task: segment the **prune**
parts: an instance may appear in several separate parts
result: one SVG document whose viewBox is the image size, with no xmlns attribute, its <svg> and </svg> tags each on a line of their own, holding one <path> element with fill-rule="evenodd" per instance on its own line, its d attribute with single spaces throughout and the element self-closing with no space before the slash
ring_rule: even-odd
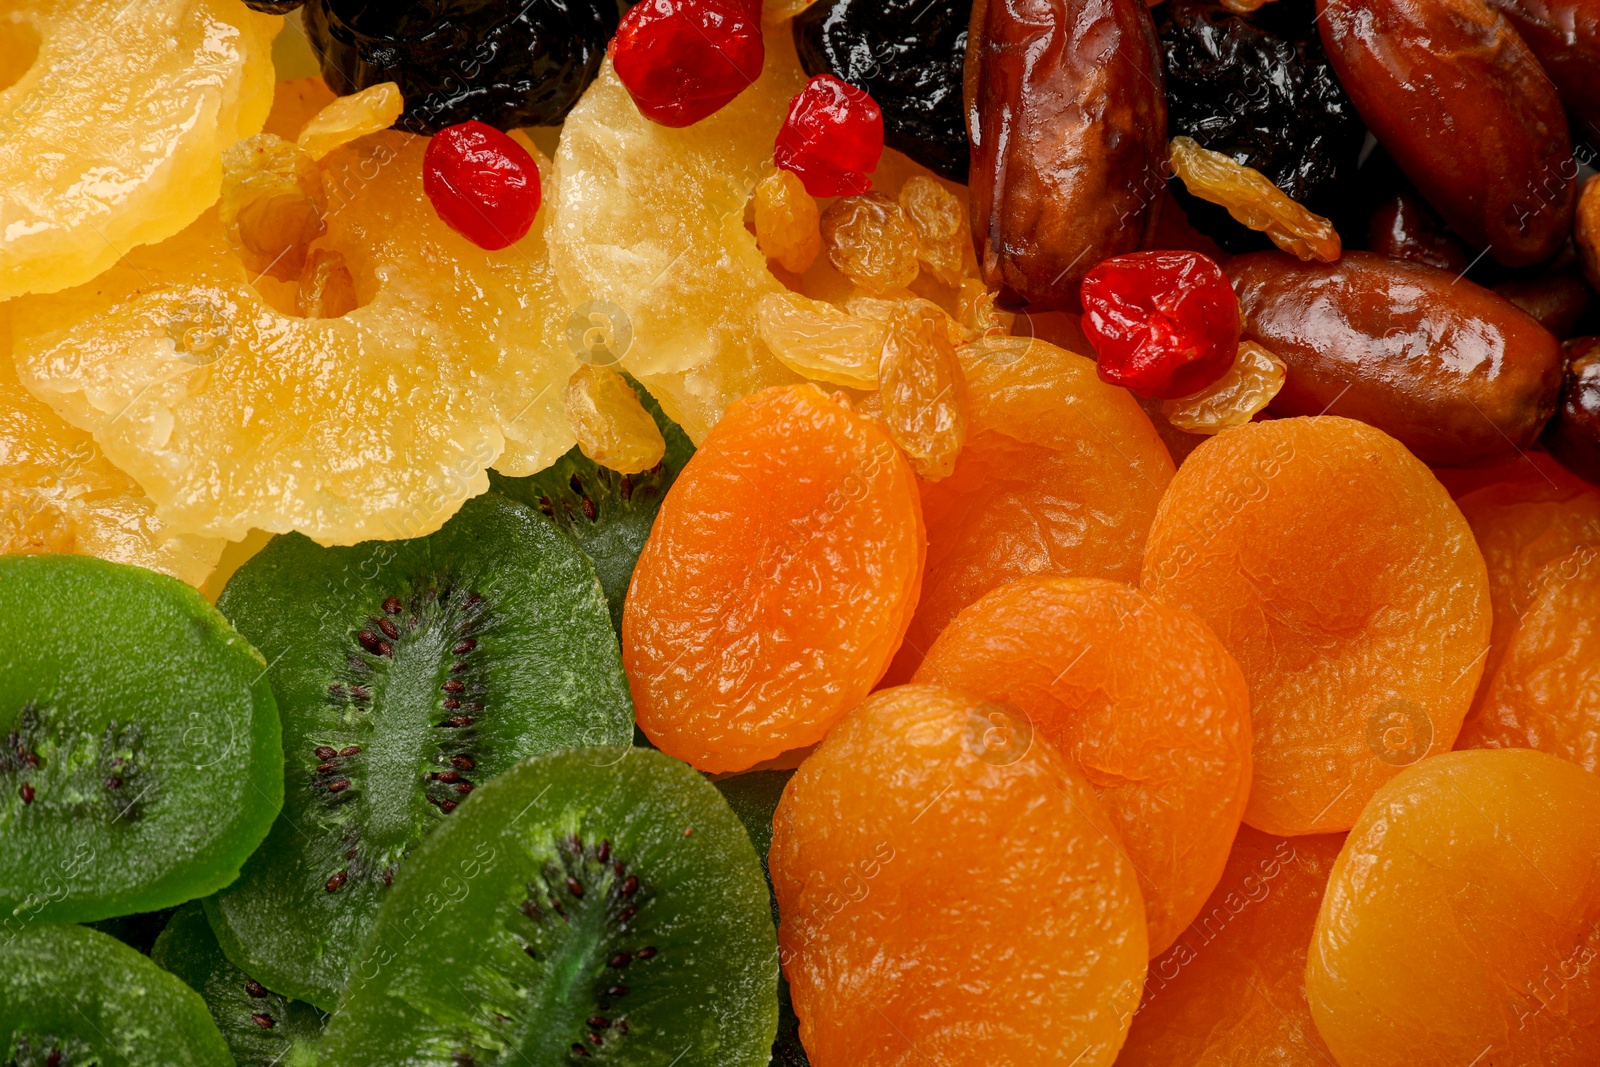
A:
<svg viewBox="0 0 1600 1067">
<path fill-rule="evenodd" d="M 1308 3 L 1279 0 L 1248 19 L 1208 3 L 1171 4 L 1159 28 L 1163 48 L 1170 134 L 1192 137 L 1202 145 L 1263 173 L 1292 199 L 1324 217 L 1340 209 L 1356 167 L 1364 129 L 1351 101 L 1342 89 L 1317 38 Z M 1264 238 L 1231 220 L 1224 209 L 1190 196 L 1179 181 L 1172 188 L 1193 223 L 1231 252 L 1270 247 Z"/>
<path fill-rule="evenodd" d="M 883 110 L 886 143 L 944 177 L 964 184 L 968 179 L 969 149 L 962 111 L 963 68 L 972 0 L 821 0 L 794 19 L 793 34 L 802 64 L 808 75 L 829 74 L 869 92 Z"/>
<path fill-rule="evenodd" d="M 534 5 L 517 0 L 418 0 L 400 5 L 389 0 L 310 0 L 303 17 L 311 44 L 321 56 L 324 79 L 337 92 L 348 93 L 385 81 L 397 82 L 407 104 L 397 128 L 425 134 L 472 119 L 501 129 L 558 124 L 597 73 L 619 21 L 615 0 L 542 0 Z"/>
<path fill-rule="evenodd" d="M 1600 485 L 1600 338 L 1588 337 L 1572 341 L 1566 346 L 1568 359 L 1556 413 L 1547 426 L 1542 441 L 1544 446 L 1565 468 L 1595 484 Z"/>
</svg>

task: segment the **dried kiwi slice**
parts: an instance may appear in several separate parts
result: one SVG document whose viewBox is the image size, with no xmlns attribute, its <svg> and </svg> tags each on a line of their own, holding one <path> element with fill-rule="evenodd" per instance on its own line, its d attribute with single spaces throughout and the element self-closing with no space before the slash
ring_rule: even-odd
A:
<svg viewBox="0 0 1600 1067">
<path fill-rule="evenodd" d="M 202 907 L 196 901 L 179 910 L 156 941 L 150 956 L 156 964 L 173 974 L 201 996 L 239 1067 L 317 1067 L 316 1046 L 326 1020 L 324 1012 L 304 1002 L 288 999 L 266 989 L 229 962 L 220 949 Z"/>
<path fill-rule="evenodd" d="M 439 532 L 421 539 L 322 549 L 298 534 L 278 537 L 233 575 L 218 605 L 265 654 L 284 720 L 285 798 L 283 815 L 236 883 L 205 903 L 209 917 L 227 957 L 267 988 L 332 1010 L 347 970 L 404 855 L 478 786 L 527 755 L 575 745 L 625 743 L 632 735 L 632 704 L 602 592 L 591 564 L 549 520 L 524 506 L 491 493 L 470 501 Z"/>
<path fill-rule="evenodd" d="M 491 486 L 498 492 L 536 508 L 557 522 L 592 560 L 606 594 L 615 628 L 620 632 L 623 603 L 634 568 L 667 490 L 695 450 L 685 432 L 665 415 L 659 405 L 637 381 L 627 379 L 663 434 L 667 446 L 662 462 L 649 472 L 625 476 L 595 464 L 574 447 L 547 470 L 529 477 L 508 478 L 491 471 Z"/>
<path fill-rule="evenodd" d="M 0 1062 L 10 1067 L 87 1067 L 91 1065 L 145 1067 L 232 1067 L 234 1060 L 199 996 L 144 956 L 111 937 L 86 927 L 31 924 L 0 940 Z"/>
<path fill-rule="evenodd" d="M 771 884 L 768 858 L 773 834 L 773 817 L 785 787 L 794 774 L 794 770 L 766 770 L 747 772 L 716 780 L 715 784 L 745 828 L 757 853 L 771 893 Z M 780 974 L 778 989 L 779 1016 L 777 1036 L 772 1047 L 770 1063 L 775 1067 L 809 1067 L 809 1061 L 800 1040 L 798 1019 L 793 1009 L 787 980 Z M 779 919 L 776 896 L 772 893 L 770 903 L 774 925 Z"/>
<path fill-rule="evenodd" d="M 766 1065 L 776 1028 L 777 942 L 759 863 L 746 833 L 717 790 L 687 766 L 653 750 L 606 748 L 569 751 L 533 758 L 484 787 L 451 821 L 425 841 L 402 872 L 353 973 L 347 997 L 328 1028 L 323 1061 L 353 1067 L 364 1065 L 563 1065 L 602 1061 L 629 1067 L 710 1064 L 726 1067 Z"/>
<path fill-rule="evenodd" d="M 281 802 L 283 765 L 278 716 L 260 656 L 194 591 L 175 578 L 83 556 L 12 556 L 0 558 L 0 912 L 8 921 L 91 921 L 174 906 L 230 883 L 273 822 Z"/>
</svg>

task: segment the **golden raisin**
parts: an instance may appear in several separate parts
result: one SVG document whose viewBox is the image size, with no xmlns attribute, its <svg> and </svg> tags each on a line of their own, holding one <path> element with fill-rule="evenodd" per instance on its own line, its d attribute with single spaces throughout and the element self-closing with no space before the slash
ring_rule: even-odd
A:
<svg viewBox="0 0 1600 1067">
<path fill-rule="evenodd" d="M 863 319 L 822 301 L 812 300 L 798 293 L 786 292 L 765 294 L 757 304 L 757 323 L 760 336 L 780 362 L 807 378 L 858 389 L 878 388 L 879 356 L 886 331 L 886 320 Z"/>
<path fill-rule="evenodd" d="M 872 294 L 881 295 L 907 287 L 918 275 L 919 241 L 911 223 L 898 203 L 881 194 L 869 193 L 863 195 L 840 198 L 821 215 L 821 237 L 832 265 L 853 283 Z"/>
<path fill-rule="evenodd" d="M 995 330 L 1003 334 L 1009 332 L 1015 317 L 1012 313 L 999 311 L 996 306 L 997 293 L 991 290 L 979 279 L 967 278 L 960 281 L 958 299 L 960 321 L 973 335 L 981 336 Z"/>
<path fill-rule="evenodd" d="M 234 144 L 223 153 L 223 184 L 218 213 L 229 243 L 250 273 L 290 281 L 300 277 L 309 243 L 324 232 L 326 201 L 320 173 L 315 162 L 295 145 L 271 134 L 260 134 Z"/>
<path fill-rule="evenodd" d="M 905 452 L 917 474 L 926 481 L 937 481 L 951 474 L 967 433 L 963 402 L 964 385 L 961 367 L 945 327 L 946 316 L 926 300 L 902 304 L 889 318 L 880 358 L 878 376 L 885 421 L 892 439 Z"/>
<path fill-rule="evenodd" d="M 1241 224 L 1264 233 L 1279 248 L 1304 260 L 1337 261 L 1341 253 L 1341 239 L 1330 222 L 1292 200 L 1260 172 L 1242 165 L 1225 154 L 1205 149 L 1191 138 L 1178 136 L 1170 142 L 1171 165 L 1189 192 L 1198 197 L 1223 206 Z"/>
<path fill-rule="evenodd" d="M 385 82 L 373 85 L 354 94 L 337 98 L 326 106 L 308 122 L 298 135 L 297 146 L 313 160 L 320 160 L 337 148 L 361 137 L 390 128 L 404 110 L 404 101 L 396 82 Z"/>
<path fill-rule="evenodd" d="M 308 255 L 299 279 L 295 312 L 305 318 L 337 318 L 356 308 L 358 304 L 353 277 L 342 254 L 338 251 L 318 248 Z"/>
<path fill-rule="evenodd" d="M 1161 411 L 1171 425 L 1189 433 L 1212 434 L 1249 422 L 1256 413 L 1264 409 L 1283 386 L 1286 370 L 1284 362 L 1266 348 L 1253 342 L 1245 341 L 1240 344 L 1233 366 L 1222 377 L 1205 389 L 1190 396 L 1161 402 Z"/>
<path fill-rule="evenodd" d="M 789 271 L 801 274 L 810 267 L 821 249 L 818 207 L 796 174 L 779 168 L 758 183 L 754 195 L 754 218 L 758 249 Z"/>
<path fill-rule="evenodd" d="M 919 239 L 919 257 L 946 286 L 959 287 L 969 264 L 976 266 L 968 224 L 967 212 L 957 197 L 932 177 L 917 174 L 906 181 L 899 194 L 898 201 Z"/>
<path fill-rule="evenodd" d="M 613 367 L 584 363 L 573 373 L 567 384 L 565 399 L 568 416 L 580 451 L 590 460 L 623 474 L 638 473 L 652 468 L 661 461 L 665 450 L 663 435 L 627 381 Z"/>
</svg>

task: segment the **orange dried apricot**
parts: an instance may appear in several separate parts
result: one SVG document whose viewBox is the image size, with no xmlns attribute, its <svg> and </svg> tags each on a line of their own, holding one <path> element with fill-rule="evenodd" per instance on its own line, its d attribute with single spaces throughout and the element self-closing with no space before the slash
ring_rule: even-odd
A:
<svg viewBox="0 0 1600 1067">
<path fill-rule="evenodd" d="M 1537 1064 L 1541 1067 L 1576 1067 L 1600 1062 L 1600 865 L 1600 781 L 1574 765 L 1545 753 L 1514 749 L 1445 753 L 1408 768 L 1380 789 L 1353 827 L 1335 863 L 1318 916 L 1306 971 L 1306 987 L 1317 1029 L 1341 1067 L 1480 1067 Z"/>
<path fill-rule="evenodd" d="M 1143 565 L 1143 586 L 1156 600 L 1200 614 L 1238 661 L 1251 687 L 1255 776 L 1244 821 L 1268 833 L 1299 834 L 1345 830 L 1381 784 L 1426 753 L 1448 751 L 1472 702 L 1489 636 L 1490 614 L 1486 567 L 1461 512 L 1426 467 L 1389 435 L 1358 421 L 1325 416 L 1279 419 L 1226 430 L 1197 447 L 1171 482 L 1150 530 Z"/>
<path fill-rule="evenodd" d="M 908 686 L 877 693 L 839 723 L 790 780 L 774 815 L 770 867 L 781 918 L 778 942 L 806 1053 L 814 1067 L 855 1067 L 862 1064 L 1053 1064 L 1100 1067 L 1114 1061 L 1146 971 L 1145 927 L 1137 882 L 1088 783 L 1048 745 L 1032 742 L 1009 710 L 931 686 Z"/>
<path fill-rule="evenodd" d="M 928 566 L 920 602 L 888 680 L 907 681 L 940 631 L 963 608 L 1006 580 L 1038 574 L 1108 578 L 1136 582 L 1146 532 L 1173 471 L 1171 460 L 1151 424 L 1128 392 L 1099 381 L 1094 362 L 1039 340 L 991 336 L 957 349 L 966 383 L 967 438 L 951 476 L 922 486 L 924 517 L 928 527 Z"/>
<path fill-rule="evenodd" d="M 1145 903 L 1151 952 L 1163 952 L 1195 916 L 1220 876 L 1244 810 L 1251 780 L 1249 696 L 1242 671 L 1205 624 L 1189 612 L 1161 606 L 1123 583 L 1100 579 L 1039 577 L 1014 581 L 987 593 L 946 627 L 913 678 L 915 682 L 937 684 L 983 699 L 1009 702 L 1087 779 L 1106 808 L 1137 874 Z"/>
<path fill-rule="evenodd" d="M 623 615 L 622 645 L 640 727 L 657 747 L 706 771 L 736 771 L 821 739 L 834 722 L 863 699 L 886 669 L 917 601 L 926 544 L 914 473 L 879 423 L 855 412 L 845 397 L 804 384 L 767 389 L 731 404 L 678 477 L 662 505 L 631 581 Z"/>
<path fill-rule="evenodd" d="M 1193 923 L 1167 953 L 1152 960 L 1140 1003 L 1117 1065 L 1123 1067 L 1332 1067 L 1332 1057 L 1315 1028 L 1305 990 L 1305 969 L 1308 946 L 1329 874 L 1345 836 L 1316 835 L 1286 839 L 1242 826 L 1218 885 Z"/>
</svg>

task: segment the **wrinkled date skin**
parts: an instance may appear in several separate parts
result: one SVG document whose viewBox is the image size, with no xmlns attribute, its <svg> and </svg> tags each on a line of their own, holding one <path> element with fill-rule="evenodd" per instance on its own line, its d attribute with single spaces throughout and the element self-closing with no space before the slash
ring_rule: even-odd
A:
<svg viewBox="0 0 1600 1067">
<path fill-rule="evenodd" d="M 1600 0 L 1490 0 L 1491 4 L 1505 16 L 1530 47 L 1555 85 L 1570 114 L 1579 137 L 1600 147 Z"/>
<path fill-rule="evenodd" d="M 1423 461 L 1434 467 L 1476 467 L 1511 461 L 1532 444 L 1554 410 L 1562 372 L 1562 354 L 1557 340 L 1535 320 L 1500 295 L 1436 268 L 1364 252 L 1349 252 L 1334 264 L 1304 263 L 1276 251 L 1237 257 L 1225 266 L 1240 298 L 1245 337 L 1269 348 L 1287 363 L 1287 378 L 1270 409 L 1280 415 L 1336 414 L 1364 421 L 1394 436 Z"/>
<path fill-rule="evenodd" d="M 1590 482 L 1600 486 L 1600 337 L 1587 337 L 1570 341 L 1566 347 L 1569 362 L 1564 376 L 1557 413 L 1547 426 L 1541 443 L 1566 468 Z"/>
<path fill-rule="evenodd" d="M 1317 0 L 1320 31 L 1332 64 L 1367 125 L 1408 176 L 1457 233 L 1505 266 L 1526 266 L 1552 255 L 1571 227 L 1577 171 L 1565 115 L 1555 89 L 1530 50 L 1505 19 L 1480 0 Z"/>
<path fill-rule="evenodd" d="M 1464 273 L 1472 263 L 1472 253 L 1447 230 L 1442 221 L 1420 196 L 1408 191 L 1399 191 L 1385 198 L 1376 208 L 1368 223 L 1368 248 L 1373 252 L 1422 263 L 1457 273 Z"/>
<path fill-rule="evenodd" d="M 1166 111 L 1161 60 L 1153 22 L 1143 0 L 977 0 L 973 7 L 965 72 L 965 95 L 972 152 L 969 189 L 974 237 L 985 281 L 1011 304 L 1078 311 L 1080 279 L 1103 258 L 1136 250 L 1154 229 L 1165 184 Z"/>
</svg>

